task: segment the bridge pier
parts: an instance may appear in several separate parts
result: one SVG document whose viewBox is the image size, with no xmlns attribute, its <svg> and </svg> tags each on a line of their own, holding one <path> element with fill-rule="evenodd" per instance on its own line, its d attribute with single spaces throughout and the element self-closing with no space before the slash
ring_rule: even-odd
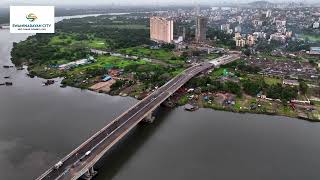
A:
<svg viewBox="0 0 320 180">
<path fill-rule="evenodd" d="M 148 114 L 144 119 L 143 121 L 149 123 L 153 123 L 155 118 L 153 115 L 153 112 L 152 112 L 148 113 Z"/>
<path fill-rule="evenodd" d="M 84 174 L 82 174 L 84 175 L 80 178 L 86 180 L 90 180 L 97 174 L 97 170 L 96 172 L 92 166 L 89 170 L 88 168 L 88 171 Z"/>
</svg>

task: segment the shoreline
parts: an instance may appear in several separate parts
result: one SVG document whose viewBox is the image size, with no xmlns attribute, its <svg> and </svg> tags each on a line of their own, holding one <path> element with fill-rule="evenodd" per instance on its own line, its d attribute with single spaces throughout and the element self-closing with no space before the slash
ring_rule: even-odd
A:
<svg viewBox="0 0 320 180">
<path fill-rule="evenodd" d="M 296 116 L 288 116 L 280 113 L 266 112 L 261 112 L 246 110 L 240 110 L 238 111 L 233 109 L 221 107 L 207 107 L 202 105 L 196 104 L 199 107 L 196 111 L 201 108 L 204 109 L 209 109 L 217 111 L 221 111 L 234 113 L 245 114 L 252 114 L 263 115 L 278 116 L 282 117 L 295 118 L 301 120 L 307 121 L 311 123 L 316 123 L 320 122 L 320 120 L 312 119 L 304 117 Z M 121 92 L 119 93 L 113 94 L 109 92 L 108 93 L 104 92 L 99 92 L 92 90 L 89 88 L 82 88 L 70 85 L 67 85 L 63 87 L 61 87 L 63 79 L 64 78 L 58 77 L 56 77 L 62 80 L 58 81 L 60 87 L 63 88 L 68 87 L 75 88 L 81 90 L 85 90 L 98 94 L 105 94 L 110 96 L 127 97 L 133 98 L 139 101 L 142 99 L 140 98 L 138 98 L 129 94 L 125 95 L 126 96 L 121 95 L 120 96 Z M 172 109 L 174 108 L 181 107 L 182 107 L 189 103 L 183 104 L 178 104 L 178 102 L 174 102 L 174 106 L 170 107 L 167 107 Z M 40 75 L 32 74 L 36 77 L 40 78 L 44 80 L 49 80 L 44 77 L 38 76 Z M 27 73 L 30 73 L 29 68 L 30 67 L 26 65 L 27 67 L 26 69 Z M 57 78 L 53 78 L 51 79 L 55 79 Z"/>
</svg>

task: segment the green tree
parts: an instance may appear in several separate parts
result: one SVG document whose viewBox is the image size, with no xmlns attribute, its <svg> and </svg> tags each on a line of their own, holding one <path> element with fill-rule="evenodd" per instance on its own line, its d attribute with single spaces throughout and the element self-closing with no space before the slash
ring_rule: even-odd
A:
<svg viewBox="0 0 320 180">
<path fill-rule="evenodd" d="M 308 90 L 308 86 L 307 83 L 303 82 L 305 81 L 300 81 L 299 84 L 299 89 L 301 93 L 305 95 L 306 94 Z"/>
</svg>

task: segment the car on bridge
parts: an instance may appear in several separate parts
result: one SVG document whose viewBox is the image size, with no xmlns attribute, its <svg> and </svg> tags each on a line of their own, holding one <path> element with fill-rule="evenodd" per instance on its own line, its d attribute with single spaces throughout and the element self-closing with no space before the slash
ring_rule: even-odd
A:
<svg viewBox="0 0 320 180">
<path fill-rule="evenodd" d="M 85 156 L 86 156 L 90 155 L 91 151 L 87 151 L 85 154 Z"/>
<path fill-rule="evenodd" d="M 64 164 L 62 163 L 64 162 L 60 161 L 54 165 L 54 169 L 56 169 L 56 170 L 60 168 L 58 167 L 60 167 Z"/>
</svg>

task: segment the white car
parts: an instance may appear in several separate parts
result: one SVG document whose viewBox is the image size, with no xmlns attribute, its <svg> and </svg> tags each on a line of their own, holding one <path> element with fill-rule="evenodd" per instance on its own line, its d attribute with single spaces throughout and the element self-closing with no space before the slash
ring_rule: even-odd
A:
<svg viewBox="0 0 320 180">
<path fill-rule="evenodd" d="M 87 151 L 85 154 L 85 156 L 88 156 L 91 152 L 92 151 Z"/>
<path fill-rule="evenodd" d="M 54 169 L 57 169 L 63 165 L 63 163 L 64 162 L 60 161 L 54 165 Z"/>
</svg>

